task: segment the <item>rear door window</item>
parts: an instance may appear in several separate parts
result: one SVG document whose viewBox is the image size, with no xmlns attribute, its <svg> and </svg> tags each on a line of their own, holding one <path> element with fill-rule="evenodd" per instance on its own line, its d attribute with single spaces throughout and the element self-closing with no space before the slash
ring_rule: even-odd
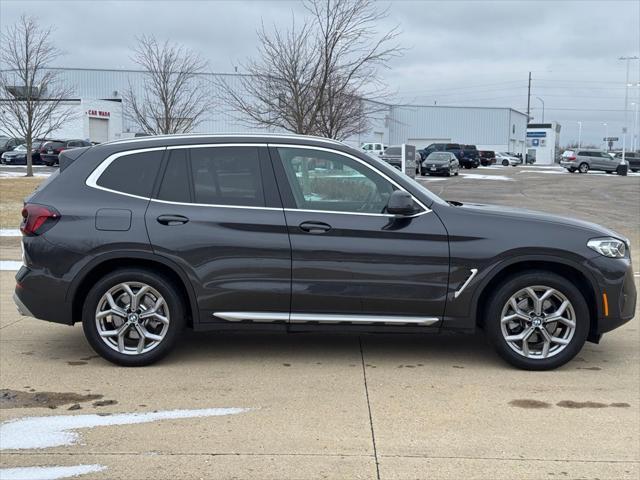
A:
<svg viewBox="0 0 640 480">
<path fill-rule="evenodd" d="M 191 172 L 194 188 L 194 203 L 221 205 L 248 206 L 265 206 L 265 198 L 262 185 L 262 178 L 258 148 L 249 146 L 245 147 L 220 147 L 191 149 Z"/>
<path fill-rule="evenodd" d="M 164 149 L 130 154 L 121 156 L 112 161 L 96 182 L 98 186 L 114 191 L 146 198 L 150 198 L 162 158 Z"/>
</svg>

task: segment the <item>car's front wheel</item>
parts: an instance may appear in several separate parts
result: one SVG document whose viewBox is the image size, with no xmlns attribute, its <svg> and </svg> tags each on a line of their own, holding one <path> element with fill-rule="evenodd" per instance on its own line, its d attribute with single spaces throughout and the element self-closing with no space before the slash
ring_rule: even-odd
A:
<svg viewBox="0 0 640 480">
<path fill-rule="evenodd" d="M 509 166 L 509 161 L 505 159 L 503 160 L 502 161 L 502 165 L 505 166 Z"/>
<path fill-rule="evenodd" d="M 484 320 L 484 324 L 487 335 L 497 351 L 504 359 L 516 367 L 528 370 L 548 370 L 556 368 L 570 361 L 582 348 L 588 335 L 590 322 L 588 306 L 582 293 L 571 283 L 559 275 L 543 270 L 511 276 L 498 287 L 487 304 Z"/>
<path fill-rule="evenodd" d="M 98 281 L 88 293 L 83 308 L 83 327 L 86 338 L 95 351 L 110 362 L 125 366 L 142 366 L 156 362 L 171 350 L 185 324 L 185 312 L 183 299 L 169 280 L 147 269 L 129 268 L 117 270 L 108 274 Z"/>
</svg>

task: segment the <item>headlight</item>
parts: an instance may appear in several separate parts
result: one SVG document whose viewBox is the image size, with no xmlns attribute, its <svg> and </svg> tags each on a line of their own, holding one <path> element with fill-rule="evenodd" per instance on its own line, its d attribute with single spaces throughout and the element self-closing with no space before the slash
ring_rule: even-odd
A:
<svg viewBox="0 0 640 480">
<path fill-rule="evenodd" d="M 590 239 L 586 245 L 593 250 L 604 256 L 614 258 L 622 258 L 625 256 L 626 246 L 624 241 L 610 237 L 603 238 Z"/>
</svg>

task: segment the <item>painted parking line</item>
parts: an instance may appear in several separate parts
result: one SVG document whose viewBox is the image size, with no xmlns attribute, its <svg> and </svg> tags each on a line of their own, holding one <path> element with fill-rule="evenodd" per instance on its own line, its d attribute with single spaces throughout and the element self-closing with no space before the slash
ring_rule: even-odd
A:
<svg viewBox="0 0 640 480">
<path fill-rule="evenodd" d="M 94 464 L 94 465 L 58 466 L 51 467 L 43 466 L 10 468 L 0 469 L 0 478 L 3 480 L 54 480 L 77 477 L 91 473 L 96 473 L 105 470 L 106 466 Z"/>
<path fill-rule="evenodd" d="M 459 173 L 464 179 L 483 180 L 487 180 L 510 181 L 514 181 L 514 179 L 506 176 L 498 175 L 486 175 L 471 173 Z"/>
</svg>

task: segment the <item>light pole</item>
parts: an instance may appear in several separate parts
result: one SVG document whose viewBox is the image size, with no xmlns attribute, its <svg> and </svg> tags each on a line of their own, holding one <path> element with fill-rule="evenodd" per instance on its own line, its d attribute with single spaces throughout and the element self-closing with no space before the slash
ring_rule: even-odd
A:
<svg viewBox="0 0 640 480">
<path fill-rule="evenodd" d="M 636 151 L 637 148 L 638 150 L 638 114 L 639 112 L 638 107 L 638 103 L 640 103 L 640 102 L 636 101 L 637 102 L 632 102 L 632 104 L 631 105 L 635 107 L 634 110 L 634 117 L 632 137 L 632 151 Z"/>
<path fill-rule="evenodd" d="M 608 147 L 608 125 L 606 122 L 602 124 L 605 128 L 605 132 L 604 143 L 605 148 L 603 148 L 607 151 L 609 150 Z"/>
<path fill-rule="evenodd" d="M 577 122 L 579 127 L 578 134 L 578 149 L 582 148 L 581 147 L 581 141 L 582 125 L 582 121 L 579 121 Z"/>
<path fill-rule="evenodd" d="M 636 56 L 620 56 L 619 60 L 626 60 L 626 70 L 625 93 L 625 118 L 623 130 L 623 140 L 622 161 L 624 162 L 625 158 L 626 142 L 626 135 L 628 127 L 628 90 L 630 86 L 632 86 L 629 82 L 629 69 L 631 60 L 640 60 L 640 57 Z"/>
<path fill-rule="evenodd" d="M 539 96 L 534 97 L 542 103 L 542 123 L 544 123 L 544 120 L 545 106 L 544 102 Z"/>
</svg>

